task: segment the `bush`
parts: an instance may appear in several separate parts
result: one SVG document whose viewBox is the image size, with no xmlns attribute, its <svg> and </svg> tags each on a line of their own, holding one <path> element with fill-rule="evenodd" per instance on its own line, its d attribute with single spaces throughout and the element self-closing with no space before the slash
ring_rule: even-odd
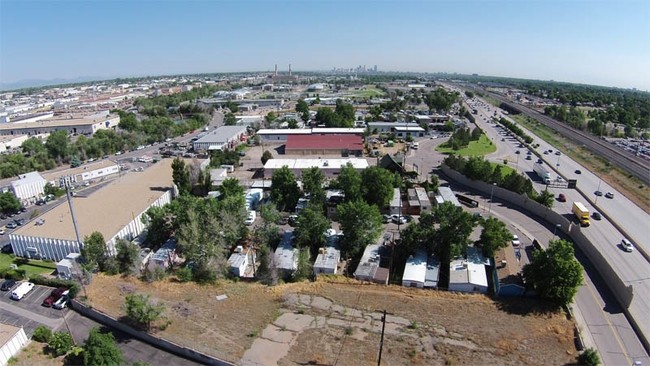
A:
<svg viewBox="0 0 650 366">
<path fill-rule="evenodd" d="M 143 272 L 142 276 L 145 281 L 150 283 L 151 282 L 158 281 L 163 279 L 167 276 L 167 272 L 164 269 L 159 267 L 155 267 L 154 269 L 149 269 L 147 266 Z"/>
<path fill-rule="evenodd" d="M 598 354 L 596 350 L 592 348 L 587 348 L 583 353 L 579 355 L 578 360 L 579 363 L 584 365 L 591 366 L 596 366 L 601 364 L 600 359 Z"/>
<path fill-rule="evenodd" d="M 48 347 L 53 354 L 58 357 L 65 354 L 72 349 L 73 343 L 72 337 L 69 333 L 65 332 L 57 332 L 53 334 L 48 343 Z"/>
<path fill-rule="evenodd" d="M 188 282 L 192 280 L 192 275 L 193 277 L 192 271 L 189 267 L 184 267 L 179 269 L 175 272 L 176 276 L 180 282 Z"/>
<path fill-rule="evenodd" d="M 76 282 L 71 280 L 67 280 L 52 278 L 48 278 L 41 276 L 34 276 L 36 277 L 30 278 L 30 282 L 40 285 L 59 288 L 62 287 L 69 289 L 69 298 L 75 298 L 78 293 L 80 289 L 80 285 Z"/>
<path fill-rule="evenodd" d="M 3 278 L 8 279 L 12 279 L 17 281 L 22 280 L 26 278 L 26 271 L 22 269 L 16 269 L 16 270 L 8 268 L 7 268 L 0 270 L 0 277 Z"/>
<path fill-rule="evenodd" d="M 51 329 L 43 325 L 39 325 L 35 330 L 32 336 L 32 340 L 43 343 L 49 343 L 50 340 L 52 336 L 52 332 Z"/>
</svg>

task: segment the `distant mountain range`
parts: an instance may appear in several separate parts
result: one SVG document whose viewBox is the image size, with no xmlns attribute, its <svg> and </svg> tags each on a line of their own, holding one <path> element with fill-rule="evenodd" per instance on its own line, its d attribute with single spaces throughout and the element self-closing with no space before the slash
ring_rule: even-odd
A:
<svg viewBox="0 0 650 366">
<path fill-rule="evenodd" d="M 61 78 L 45 80 L 43 79 L 36 79 L 22 80 L 14 82 L 0 82 L 0 91 L 16 90 L 17 89 L 55 85 L 59 85 L 79 83 L 94 81 L 106 80 L 111 78 L 92 76 L 85 76 L 72 79 L 63 79 Z"/>
</svg>

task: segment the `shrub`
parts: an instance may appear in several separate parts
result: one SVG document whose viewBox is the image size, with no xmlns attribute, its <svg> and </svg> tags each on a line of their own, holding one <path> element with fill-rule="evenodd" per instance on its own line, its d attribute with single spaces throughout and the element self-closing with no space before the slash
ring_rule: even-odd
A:
<svg viewBox="0 0 650 366">
<path fill-rule="evenodd" d="M 188 282 L 192 280 L 192 275 L 193 277 L 192 270 L 188 267 L 184 267 L 179 269 L 178 269 L 175 274 L 179 281 L 184 282 Z"/>
<path fill-rule="evenodd" d="M 578 360 L 579 363 L 584 365 L 591 366 L 596 366 L 601 364 L 600 359 L 598 354 L 596 350 L 592 348 L 587 348 L 583 353 L 579 355 Z"/>
<path fill-rule="evenodd" d="M 49 343 L 50 340 L 52 336 L 52 333 L 51 329 L 43 325 L 41 325 L 36 328 L 35 328 L 34 332 L 32 336 L 32 339 L 38 342 L 45 343 Z"/>
<path fill-rule="evenodd" d="M 40 285 L 59 288 L 62 287 L 69 289 L 69 295 L 68 293 L 69 298 L 75 298 L 78 293 L 80 289 L 80 285 L 75 281 L 67 280 L 52 278 L 48 278 L 41 276 L 34 276 L 36 277 L 30 278 L 30 282 Z"/>
<path fill-rule="evenodd" d="M 48 347 L 55 356 L 60 356 L 65 354 L 70 351 L 73 345 L 73 341 L 71 335 L 66 332 L 57 332 L 53 334 L 48 343 Z"/>
<path fill-rule="evenodd" d="M 6 268 L 1 270 L 0 271 L 0 277 L 7 279 L 12 279 L 17 281 L 25 279 L 26 275 L 26 271 L 22 269 L 14 269 Z"/>
</svg>

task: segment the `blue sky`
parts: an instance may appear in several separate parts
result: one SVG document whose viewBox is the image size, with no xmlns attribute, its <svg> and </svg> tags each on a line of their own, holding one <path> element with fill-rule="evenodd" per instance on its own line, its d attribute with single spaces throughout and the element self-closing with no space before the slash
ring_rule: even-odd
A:
<svg viewBox="0 0 650 366">
<path fill-rule="evenodd" d="M 377 66 L 381 70 L 467 73 L 575 82 L 650 90 L 650 1 L 545 1 L 541 0 L 501 1 L 288 1 L 12 1 L 0 0 L 0 82 L 13 82 L 28 79 L 135 76 L 186 73 L 272 70 L 276 62 L 282 71 L 291 62 L 293 70 L 329 70 L 333 67 Z"/>
</svg>

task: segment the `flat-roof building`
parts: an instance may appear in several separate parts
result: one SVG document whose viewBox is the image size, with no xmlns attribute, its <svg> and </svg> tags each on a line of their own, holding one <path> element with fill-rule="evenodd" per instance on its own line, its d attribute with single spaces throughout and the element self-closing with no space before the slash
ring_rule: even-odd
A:
<svg viewBox="0 0 650 366">
<path fill-rule="evenodd" d="M 425 284 L 426 275 L 427 269 L 427 256 L 425 250 L 418 250 L 415 254 L 410 256 L 407 261 L 404 270 L 402 280 L 402 286 L 409 287 L 424 288 Z"/>
<path fill-rule="evenodd" d="M 256 132 L 263 142 L 273 143 L 274 142 L 281 143 L 286 142 L 289 136 L 318 135 L 353 135 L 362 136 L 365 130 L 362 128 L 308 128 L 302 129 L 299 128 L 295 129 L 261 129 Z"/>
<path fill-rule="evenodd" d="M 14 356 L 16 356 L 29 341 L 29 339 L 26 334 L 23 327 L 18 327 L 0 322 L 0 365 L 8 365 Z"/>
<path fill-rule="evenodd" d="M 103 159 L 96 162 L 84 164 L 80 166 L 73 168 L 48 172 L 43 173 L 43 178 L 48 182 L 52 183 L 54 186 L 63 187 L 67 184 L 71 184 L 85 182 L 91 180 L 104 178 L 119 173 L 120 171 L 119 165 L 114 161 L 106 159 Z"/>
<path fill-rule="evenodd" d="M 103 129 L 113 129 L 119 125 L 120 119 L 119 115 L 111 115 L 107 114 L 96 114 L 89 116 L 80 116 L 64 115 L 48 119 L 40 120 L 35 122 L 19 123 L 12 123 L 0 124 L 0 135 L 25 135 L 32 136 L 42 134 L 51 133 L 60 130 L 64 130 L 71 134 L 81 134 L 91 136 L 97 131 Z"/>
<path fill-rule="evenodd" d="M 367 160 L 360 158 L 343 158 L 339 159 L 269 159 L 264 166 L 264 178 L 271 178 L 274 172 L 286 165 L 294 174 L 296 178 L 300 178 L 302 174 L 302 171 L 314 167 L 319 167 L 326 177 L 331 178 L 337 176 L 340 172 L 341 168 L 350 163 L 355 169 L 360 171 L 366 169 L 369 165 Z"/>
<path fill-rule="evenodd" d="M 131 240 L 139 235 L 146 228 L 140 218 L 152 206 L 163 206 L 171 201 L 173 188 L 171 159 L 165 159 L 151 166 L 142 172 L 131 172 L 89 195 L 77 194 L 72 200 L 81 240 L 95 231 L 102 233 L 107 245 L 107 252 L 112 255 L 116 254 L 115 245 L 116 238 Z M 39 217 L 44 223 L 40 225 L 26 225 L 19 228 L 9 235 L 10 242 L 16 255 L 31 258 L 44 258 L 58 261 L 64 258 L 70 253 L 80 253 L 80 245 L 77 241 L 68 204 L 60 204 Z"/>
<path fill-rule="evenodd" d="M 238 144 L 245 139 L 247 130 L 246 126 L 222 126 L 193 142 L 193 147 L 195 151 L 224 150 L 233 148 Z"/>
<path fill-rule="evenodd" d="M 462 207 L 456 196 L 453 192 L 449 187 L 442 186 L 438 188 L 438 190 L 439 194 L 442 198 L 444 202 L 451 202 L 454 206 L 458 207 Z"/>
<path fill-rule="evenodd" d="M 373 282 L 381 284 L 388 284 L 388 268 L 381 266 L 383 248 L 387 248 L 386 246 L 375 244 L 366 246 L 359 264 L 354 272 L 354 276 L 357 280 Z"/>
<path fill-rule="evenodd" d="M 292 243 L 294 234 L 293 232 L 285 232 L 280 243 L 274 253 L 274 263 L 277 269 L 281 273 L 281 277 L 286 278 L 291 277 L 297 268 L 298 254 L 298 249 L 294 248 Z"/>
<path fill-rule="evenodd" d="M 18 176 L 18 179 L 11 182 L 10 188 L 13 193 L 23 204 L 28 203 L 33 203 L 44 194 L 44 187 L 48 182 L 37 172 L 29 172 Z"/>
<path fill-rule="evenodd" d="M 320 248 L 316 259 L 313 266 L 314 275 L 325 274 L 336 274 L 340 257 L 340 251 L 338 248 L 338 242 L 339 238 L 338 235 L 332 235 L 327 238 L 327 244 L 324 248 Z"/>
<path fill-rule="evenodd" d="M 450 262 L 450 268 L 449 291 L 466 292 L 472 292 L 487 293 L 488 285 L 486 270 L 484 260 L 477 248 L 469 247 L 467 250 L 467 259 L 458 259 Z"/>
<path fill-rule="evenodd" d="M 347 155 L 361 156 L 364 148 L 362 137 L 354 134 L 313 134 L 309 135 L 288 135 L 285 147 L 285 154 L 314 155 L 314 154 L 327 155 L 336 155 L 349 156 Z"/>
</svg>

